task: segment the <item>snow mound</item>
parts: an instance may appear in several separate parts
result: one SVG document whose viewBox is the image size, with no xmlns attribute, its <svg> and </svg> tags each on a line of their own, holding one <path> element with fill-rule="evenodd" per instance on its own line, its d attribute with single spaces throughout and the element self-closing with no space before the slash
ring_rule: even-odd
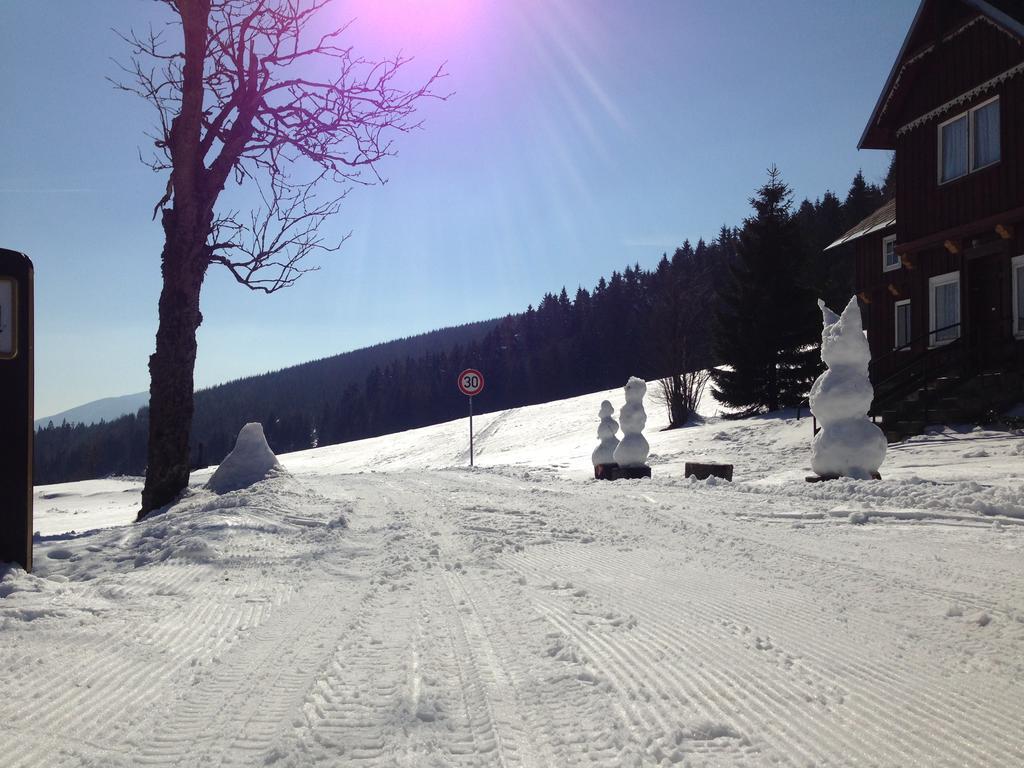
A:
<svg viewBox="0 0 1024 768">
<path fill-rule="evenodd" d="M 246 488 L 268 477 L 273 473 L 285 472 L 266 440 L 262 425 L 256 421 L 245 425 L 239 433 L 235 446 L 213 474 L 205 487 L 219 494 Z"/>
</svg>

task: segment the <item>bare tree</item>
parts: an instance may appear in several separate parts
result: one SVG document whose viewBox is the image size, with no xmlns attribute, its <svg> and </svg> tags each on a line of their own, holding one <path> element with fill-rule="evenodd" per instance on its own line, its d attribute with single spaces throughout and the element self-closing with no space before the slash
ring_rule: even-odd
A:
<svg viewBox="0 0 1024 768">
<path fill-rule="evenodd" d="M 173 501 L 187 485 L 197 329 L 202 321 L 199 294 L 209 265 L 221 264 L 244 286 L 269 293 L 288 287 L 312 268 L 303 261 L 313 253 L 336 250 L 342 243 L 324 241 L 318 228 L 338 210 L 351 184 L 382 182 L 376 163 L 393 153 L 392 136 L 419 127 L 413 118 L 417 104 L 425 98 L 447 98 L 434 90 L 444 73 L 441 67 L 415 87 L 403 88 L 398 82 L 409 59 L 400 56 L 376 62 L 360 58 L 340 42 L 348 25 L 316 31 L 331 0 L 160 0 L 173 14 L 165 30 L 121 35 L 131 51 L 126 80 L 115 85 L 147 99 L 157 111 L 156 153 L 148 165 L 167 176 L 166 190 L 153 212 L 160 215 L 165 238 L 161 259 L 162 279 L 156 349 L 149 362 L 151 380 L 147 471 L 140 516 Z M 231 180 L 257 188 L 262 204 L 247 215 L 217 203 Z"/>
<path fill-rule="evenodd" d="M 697 416 L 697 409 L 711 374 L 704 368 L 671 375 L 659 381 L 660 389 L 655 395 L 667 409 L 669 416 L 669 428 L 677 428 L 685 425 Z"/>
<path fill-rule="evenodd" d="M 658 352 L 662 369 L 672 373 L 660 381 L 654 397 L 667 408 L 670 429 L 684 426 L 697 415 L 697 408 L 710 376 L 706 369 L 708 362 L 706 314 L 713 294 L 714 276 L 711 259 L 705 246 L 700 243 L 695 253 L 688 242 L 673 255 L 671 262 L 664 258 L 659 266 L 661 292 L 655 303 L 655 315 L 659 336 Z"/>
</svg>

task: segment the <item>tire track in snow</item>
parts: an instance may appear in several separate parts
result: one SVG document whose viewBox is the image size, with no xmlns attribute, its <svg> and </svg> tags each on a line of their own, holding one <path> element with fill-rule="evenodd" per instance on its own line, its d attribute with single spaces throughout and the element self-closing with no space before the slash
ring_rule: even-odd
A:
<svg viewBox="0 0 1024 768">
<path fill-rule="evenodd" d="M 791 719 L 780 714 L 791 710 L 794 696 L 774 691 L 761 680 L 761 692 L 766 700 L 743 697 L 740 682 L 748 676 L 720 671 L 722 659 L 715 657 L 715 650 L 720 647 L 691 639 L 689 645 L 681 648 L 677 636 L 667 641 L 657 632 L 641 628 L 649 621 L 646 616 L 631 631 L 630 641 L 588 632 L 579 641 L 605 663 L 599 668 L 614 670 L 617 686 L 631 700 L 645 702 L 648 709 L 657 713 L 659 727 L 650 729 L 651 734 L 667 744 L 671 752 L 676 747 L 679 759 L 689 752 L 708 753 L 745 763 L 748 758 L 756 758 L 767 746 L 760 737 L 757 726 L 768 721 L 783 731 L 788 749 L 801 752 L 799 765 L 816 763 L 821 758 L 804 747 L 800 733 L 790 726 Z M 573 636 L 579 637 L 579 629 L 562 616 L 560 607 L 551 605 L 551 620 Z M 702 660 L 697 666 L 682 670 L 664 660 L 687 653 Z M 743 709 L 750 710 L 758 719 L 742 718 Z M 786 758 L 772 753 L 769 758 L 777 763 Z M 732 726 L 738 721 L 744 723 L 740 731 Z M 798 713 L 791 722 L 799 722 Z"/>
<path fill-rule="evenodd" d="M 394 764 L 405 747 L 410 704 L 408 684 L 417 685 L 411 666 L 415 637 L 418 632 L 418 589 L 403 589 L 382 593 L 373 610 L 364 614 L 354 629 L 336 648 L 308 691 L 295 720 L 295 731 L 278 753 L 292 756 L 291 762 L 301 765 L 314 761 L 343 761 L 348 765 L 369 765 Z"/>
<path fill-rule="evenodd" d="M 911 593 L 962 597 L 964 593 L 934 589 L 928 581 L 923 584 L 910 581 L 905 573 L 886 578 L 887 574 L 875 572 L 855 562 L 818 557 L 798 550 L 784 550 L 775 543 L 757 540 L 746 534 L 750 528 L 732 525 L 724 542 L 734 546 L 738 541 L 758 547 L 758 551 L 778 557 L 781 563 L 790 555 L 815 567 L 809 571 L 817 581 L 823 582 L 819 591 L 824 594 L 831 592 L 827 585 L 834 584 L 845 593 L 850 588 L 842 589 L 853 575 L 863 576 L 876 592 L 879 586 L 885 587 L 890 598 L 895 595 L 890 591 L 896 586 Z M 925 732 L 930 728 L 929 717 L 939 717 L 958 727 L 961 732 L 973 733 L 972 741 L 982 749 L 990 742 L 989 728 L 1008 732 L 1015 728 L 1013 718 L 1006 713 L 1019 707 L 1019 697 L 1006 692 L 986 691 L 984 698 L 971 689 L 957 691 L 957 697 L 968 698 L 975 711 L 988 713 L 989 724 L 963 723 L 946 704 L 947 695 L 926 690 L 919 692 L 919 698 L 913 702 L 911 717 L 920 717 L 920 731 Z M 855 679 L 876 679 L 881 687 L 887 688 L 881 696 L 874 696 L 875 704 L 884 710 L 892 696 L 900 697 L 907 688 L 918 684 L 913 672 L 909 678 L 880 675 L 879 667 L 894 667 L 885 663 L 890 654 L 876 647 L 877 657 L 884 661 L 880 666 L 871 659 L 858 660 L 865 657 L 861 649 L 824 660 L 827 668 L 838 664 L 847 667 Z M 821 625 L 803 621 L 806 606 L 795 600 L 786 616 L 786 622 L 814 632 L 820 631 Z M 1010 748 L 1012 756 L 1011 763 L 1021 759 L 1019 749 L 1005 744 L 995 750 Z M 676 526 L 686 524 L 677 517 L 667 519 Z M 756 613 L 765 606 L 753 604 L 748 609 Z M 709 605 L 710 615 L 714 617 L 719 606 Z M 770 573 L 770 565 L 761 562 L 760 568 Z M 881 625 L 879 634 L 894 633 Z M 723 539 L 720 530 L 713 536 L 721 543 Z M 907 735 L 913 739 L 916 735 L 912 727 Z M 907 631 L 917 633 L 919 628 L 915 625 Z M 650 503 L 658 504 L 652 499 L 646 499 Z M 716 567 L 713 559 L 709 567 Z M 775 622 L 779 614 L 772 614 Z M 852 644 L 845 648 L 856 649 Z M 649 507 L 645 512 L 653 514 Z"/>
<path fill-rule="evenodd" d="M 894 700 L 906 699 L 906 688 L 879 675 L 878 664 L 849 662 L 861 652 L 852 642 L 848 644 L 826 646 L 823 654 L 817 644 L 809 643 L 805 653 L 801 647 L 800 672 L 806 676 L 810 670 L 831 670 L 840 667 L 844 685 L 851 691 L 845 698 L 844 710 L 858 713 L 861 722 L 883 724 Z M 651 646 L 671 650 L 673 632 L 677 633 L 683 615 L 667 617 L 664 612 L 680 600 L 678 594 L 668 595 L 655 602 L 641 589 L 626 593 L 611 586 L 628 582 L 629 569 L 602 568 L 593 557 L 585 557 L 570 566 L 590 570 L 596 578 L 594 590 L 611 594 L 612 601 L 643 608 L 639 629 L 654 627 L 658 630 L 649 638 Z M 726 669 L 740 665 L 743 655 L 720 658 L 723 638 L 712 631 L 720 623 L 723 608 L 737 601 L 737 595 L 717 594 L 705 584 L 696 591 L 684 590 L 685 608 L 691 612 L 686 624 L 688 641 L 697 642 L 704 659 L 717 659 L 707 666 Z M 919 734 L 928 733 L 939 720 L 953 726 L 959 725 L 957 713 L 938 705 L 934 692 L 917 688 L 914 693 L 925 695 L 926 702 L 914 701 L 899 712 L 905 726 L 900 737 L 917 746 L 915 750 L 899 745 L 908 761 L 919 760 L 922 754 L 935 753 L 937 745 Z M 747 623 L 774 626 L 785 612 L 785 622 L 796 625 L 810 637 L 821 634 L 821 627 L 801 620 L 800 605 L 781 605 L 779 613 L 766 612 L 755 598 L 741 608 Z M 969 728 L 974 734 L 976 744 L 1002 755 L 1007 765 L 1014 764 L 1012 747 L 989 744 L 992 732 L 1008 732 L 996 722 Z M 835 722 L 820 725 L 826 743 L 830 736 L 847 742 L 861 731 L 837 728 Z M 990 757 L 971 752 L 958 743 L 950 743 L 947 748 L 960 753 L 956 765 L 966 760 L 983 766 Z M 846 743 L 852 753 L 867 749 L 869 755 L 878 751 L 868 740 L 856 739 L 861 743 Z M 782 701 L 793 700 L 793 688 L 788 693 L 784 687 L 778 695 Z M 737 680 L 728 674 L 717 686 L 727 689 L 721 682 L 736 686 Z M 559 562 L 571 561 L 573 556 L 567 551 L 558 552 Z M 824 674 L 818 674 L 818 683 L 829 678 Z M 756 665 L 749 673 L 757 674 Z"/>
<path fill-rule="evenodd" d="M 450 622 L 463 678 L 478 695 L 478 707 L 486 713 L 488 735 L 481 740 L 483 744 L 493 741 L 497 764 L 503 766 L 523 766 L 528 767 L 555 765 L 552 755 L 540 753 L 533 743 L 533 735 L 523 718 L 520 696 L 511 673 L 503 659 L 499 658 L 495 645 L 496 638 L 488 634 L 476 603 L 457 571 L 445 571 L 443 576 L 450 603 Z"/>
<path fill-rule="evenodd" d="M 409 485 L 416 485 L 420 491 L 408 499 L 409 507 L 422 509 L 418 527 L 435 529 L 438 556 L 445 569 L 442 574 L 450 636 L 470 718 L 479 720 L 475 751 L 494 754 L 488 759 L 498 765 L 556 766 L 583 764 L 621 765 L 621 734 L 626 722 L 608 714 L 611 699 L 594 685 L 579 663 L 554 658 L 547 625 L 521 594 L 521 584 L 511 585 L 512 573 L 462 565 L 476 561 L 478 506 L 452 505 L 458 486 L 441 488 L 418 479 L 391 489 L 396 494 L 410 496 Z M 510 524 L 518 527 L 520 514 L 512 514 Z"/>
<path fill-rule="evenodd" d="M 579 628 L 563 614 L 561 607 L 538 600 L 549 621 L 580 647 L 601 677 L 606 677 L 623 699 L 623 706 L 631 712 L 635 726 L 645 734 L 645 747 L 655 750 L 656 760 L 664 758 L 672 762 L 682 761 L 687 753 L 699 752 L 742 764 L 759 754 L 760 748 L 732 726 L 734 716 L 723 696 L 715 693 L 715 687 L 693 680 L 698 675 L 690 674 L 685 685 L 677 678 L 672 667 L 660 663 L 665 658 L 661 650 L 636 642 L 635 630 L 630 630 L 626 638 Z M 702 704 L 700 711 L 694 713 L 694 701 Z"/>
<path fill-rule="evenodd" d="M 339 634 L 351 629 L 349 601 L 357 602 L 356 617 L 375 599 L 377 588 L 364 586 L 360 596 L 356 585 L 348 584 L 348 593 L 339 594 L 339 584 L 321 580 L 305 587 L 257 629 L 234 646 L 204 680 L 200 681 L 173 710 L 161 718 L 155 732 L 143 742 L 137 759 L 138 765 L 214 765 L 251 764 L 257 754 L 265 752 L 278 737 L 292 710 L 297 709 L 313 677 Z"/>
<path fill-rule="evenodd" d="M 700 644 L 703 657 L 715 658 L 721 645 L 722 637 L 712 636 L 709 630 L 720 623 L 721 599 L 704 604 L 704 611 L 697 611 L 691 618 L 696 619 L 689 624 L 694 630 L 693 639 Z M 848 708 L 857 710 L 866 723 L 877 722 L 877 713 L 886 711 L 889 700 L 877 694 L 869 687 L 859 692 L 861 698 L 871 700 L 870 704 L 859 704 L 858 698 L 852 697 L 845 703 Z M 660 626 L 665 608 L 664 603 L 650 601 L 643 593 L 629 595 L 636 605 L 646 605 L 649 610 L 644 615 L 643 624 Z M 932 722 L 911 711 L 910 716 L 917 720 L 905 733 L 904 738 L 916 743 L 920 749 L 928 750 L 932 744 L 918 734 L 929 731 Z M 743 659 L 742 652 L 749 651 L 749 647 L 735 648 L 726 665 L 724 659 L 718 659 L 715 668 L 726 666 L 737 666 Z M 760 680 L 763 693 L 778 700 L 779 696 L 773 693 L 775 687 L 781 685 L 786 687 L 786 681 L 771 681 L 763 676 Z M 801 698 L 810 703 L 808 695 L 795 688 L 788 697 L 783 691 L 781 700 L 800 703 Z M 749 606 L 744 612 L 752 624 L 756 622 L 757 606 Z M 824 738 L 838 730 L 834 724 L 825 724 L 822 729 Z M 905 753 L 905 759 L 912 760 L 919 756 L 918 752 L 907 751 L 903 744 L 898 744 Z M 775 615 L 761 616 L 760 622 L 777 622 L 779 617 Z M 701 599 L 687 590 L 687 600 L 699 604 Z M 832 659 L 818 657 L 817 662 L 828 668 Z M 849 734 L 841 733 L 842 738 L 860 735 L 860 730 L 854 730 Z M 864 673 L 868 678 L 877 677 L 877 673 L 865 668 Z M 803 655 L 804 661 L 814 659 L 814 650 Z M 793 717 L 806 720 L 806 713 L 796 711 Z M 898 696 L 899 690 L 891 690 L 890 694 Z M 756 664 L 750 675 L 757 675 Z M 709 636 L 706 641 L 702 641 L 701 635 Z M 907 717 L 908 712 L 903 711 L 900 716 Z M 788 616 L 787 621 L 793 624 L 793 619 Z M 851 648 L 845 647 L 841 650 L 849 652 Z M 794 611 L 799 611 L 799 606 L 793 606 Z M 797 743 L 802 739 L 796 735 Z M 794 740 L 792 735 L 787 744 Z M 733 679 L 731 685 L 737 684 Z"/>
<path fill-rule="evenodd" d="M 104 743 L 126 741 L 130 746 L 136 737 L 124 738 L 125 718 L 138 719 L 137 712 L 148 712 L 166 691 L 165 686 L 185 674 L 186 660 L 199 654 L 215 655 L 217 648 L 209 644 L 209 625 L 204 620 L 214 608 L 201 594 L 201 574 L 209 572 L 207 566 L 171 561 L 144 570 L 136 580 L 136 572 L 105 577 L 112 581 L 112 593 L 122 600 L 163 597 L 171 603 L 157 612 L 153 623 L 121 622 L 115 631 L 102 621 L 85 627 L 75 647 L 75 664 L 72 669 L 54 662 L 50 675 L 32 682 L 39 694 L 15 714 L 9 725 L 12 729 L 25 727 L 36 733 L 63 734 L 68 764 L 77 764 L 84 756 L 102 752 Z M 51 745 L 46 739 L 23 740 L 30 745 L 16 750 L 18 767 L 55 764 Z M 221 614 L 224 628 L 239 626 L 244 609 L 238 606 Z M 137 663 L 126 663 L 122 648 L 133 648 Z M 184 617 L 173 609 L 187 599 L 188 611 Z M 255 591 L 260 591 L 262 578 L 256 578 Z M 77 678 L 75 685 L 68 686 L 67 677 Z"/>
<path fill-rule="evenodd" d="M 518 407 L 496 413 L 485 427 L 475 432 L 474 439 L 474 445 L 477 455 L 483 455 L 486 451 L 488 439 L 499 431 L 504 423 L 518 412 Z M 468 445 L 464 450 L 459 453 L 455 460 L 459 464 L 469 463 L 469 450 Z"/>
<path fill-rule="evenodd" d="M 1018 748 L 1004 738 L 992 738 L 992 733 L 1013 733 L 1012 714 L 1020 704 L 1007 696 L 1009 692 L 1005 686 L 991 698 L 993 706 L 986 708 L 984 697 L 974 691 L 958 689 L 938 679 L 929 685 L 914 699 L 907 700 L 908 691 L 918 683 L 913 672 L 909 676 L 899 674 L 901 670 L 916 669 L 902 661 L 894 662 L 882 647 L 869 645 L 870 650 L 858 647 L 856 639 L 837 639 L 838 644 L 824 653 L 804 654 L 804 659 L 797 657 L 794 674 L 774 674 L 779 691 L 766 700 L 765 707 L 777 707 L 777 700 L 792 700 L 798 712 L 801 705 L 823 697 L 825 707 L 830 696 L 843 696 L 844 717 L 859 717 L 861 721 L 876 723 L 878 728 L 892 728 L 893 718 L 878 713 L 892 712 L 892 700 L 908 702 L 900 711 L 900 718 L 907 722 L 897 729 L 896 745 L 890 751 L 906 755 L 908 760 L 918 759 L 921 754 L 936 754 L 936 740 L 927 736 L 935 722 L 942 722 L 949 731 L 943 740 L 950 741 L 953 755 L 962 754 L 965 760 L 984 761 L 989 753 L 1002 764 L 1013 765 L 1020 760 Z M 768 564 L 749 559 L 754 551 L 769 555 L 769 561 L 777 559 L 781 563 L 788 552 L 774 543 L 743 535 L 750 530 L 749 524 L 733 524 L 724 530 L 718 525 L 713 533 L 703 534 L 691 525 L 689 533 L 685 533 L 687 522 L 679 519 L 678 515 L 665 523 L 665 535 L 685 542 L 687 547 L 692 546 L 692 533 L 697 532 L 702 543 L 698 557 L 708 561 L 714 570 L 716 564 L 714 559 L 726 553 L 725 561 L 751 575 L 769 568 Z M 755 626 L 788 626 L 797 632 L 796 638 L 820 636 L 824 628 L 819 618 L 813 616 L 805 622 L 803 615 L 808 606 L 798 601 L 758 614 L 764 607 L 754 603 L 741 609 L 743 614 L 760 617 L 749 622 Z M 518 507 L 522 505 L 510 498 L 494 507 L 494 498 L 505 498 L 516 487 L 509 480 L 499 477 L 480 477 L 475 475 L 454 486 L 462 504 L 468 504 L 475 494 L 466 492 L 471 479 L 476 496 L 491 495 L 490 504 L 472 504 L 477 522 L 486 522 L 483 512 L 494 511 L 494 526 L 500 529 L 499 516 L 509 504 Z M 869 755 L 876 755 L 880 748 L 878 741 L 869 731 L 842 735 L 849 744 L 849 757 L 857 754 L 858 750 Z M 968 696 L 969 711 L 985 712 L 990 721 L 961 723 L 958 710 L 950 706 L 949 696 L 954 690 L 957 697 Z M 755 636 L 745 639 L 735 632 L 725 633 L 715 628 L 707 641 L 712 649 L 734 636 L 743 643 L 737 649 L 742 652 L 751 652 L 749 645 Z M 867 690 L 853 688 L 853 695 L 834 686 L 837 678 L 866 681 Z M 708 610 L 698 621 L 720 622 L 722 605 L 712 603 L 706 606 Z M 826 742 L 832 731 L 843 731 L 844 727 L 818 717 Z M 566 517 L 566 511 L 545 503 L 544 508 L 552 523 Z M 786 659 L 773 651 L 756 650 L 756 655 L 776 663 Z M 852 573 L 843 571 L 844 561 L 840 560 L 833 564 L 837 580 L 849 579 Z M 484 526 L 474 524 L 475 535 L 500 540 L 502 533 L 487 534 Z M 806 559 L 812 566 L 808 573 L 816 574 L 825 567 L 811 556 Z M 882 636 L 892 636 L 893 628 L 878 623 L 876 633 Z M 570 514 L 586 526 L 587 515 L 580 515 L 581 509 L 573 509 Z M 733 675 L 725 679 L 729 685 L 743 687 L 743 680 Z M 883 583 L 891 586 L 892 582 L 869 572 L 873 584 Z M 969 735 L 968 746 L 963 747 L 955 734 Z M 649 512 L 652 500 L 648 499 L 636 512 Z M 820 590 L 812 590 L 807 594 L 828 593 L 828 586 L 822 585 Z M 618 516 L 598 521 L 616 526 Z M 627 511 L 638 502 L 643 498 L 625 502 Z M 736 597 L 725 593 L 722 597 L 726 605 Z M 798 587 L 807 588 L 806 578 L 799 584 L 799 578 L 807 574 L 798 574 Z M 798 639 L 794 647 L 803 650 L 804 641 Z M 680 525 L 685 536 L 672 535 Z M 738 560 L 738 556 L 749 558 L 748 564 Z M 805 735 L 796 741 L 814 741 Z M 754 594 L 766 594 L 763 589 L 755 589 Z M 533 496 L 531 502 L 547 498 Z M 704 517 L 714 520 L 715 516 L 704 513 Z M 555 573 L 547 562 L 548 574 Z M 627 497 L 634 495 L 631 489 L 627 489 Z M 667 553 L 659 537 L 658 544 Z M 912 583 L 900 589 L 912 589 Z M 755 530 L 754 537 L 764 534 Z M 621 530 L 628 535 L 628 526 Z M 794 575 L 783 573 L 791 580 Z M 760 668 L 752 662 L 754 671 Z"/>
<path fill-rule="evenodd" d="M 884 588 L 887 602 L 897 606 L 917 602 L 917 595 L 968 598 L 964 601 L 971 605 L 973 593 L 933 588 L 927 577 L 913 583 L 904 572 L 894 575 L 872 570 L 857 562 L 823 557 L 799 551 L 783 550 L 773 542 L 757 541 L 737 529 L 729 532 L 778 559 L 779 563 L 786 562 L 789 555 L 813 567 L 799 576 L 816 581 L 815 592 L 823 596 L 838 595 L 851 597 Z M 983 745 L 989 742 L 989 727 L 1009 732 L 1018 726 L 1009 712 L 1019 708 L 1020 693 L 988 690 L 981 697 L 973 687 L 957 690 L 957 696 L 966 700 L 975 711 L 987 713 L 991 723 L 985 724 L 960 721 L 946 704 L 950 684 L 943 680 L 942 690 L 935 692 L 927 689 L 917 691 L 913 708 L 925 710 L 920 729 L 926 731 L 930 728 L 928 717 L 938 717 L 956 721 L 961 730 L 972 733 L 975 744 Z M 919 684 L 916 671 L 907 676 L 896 675 L 899 667 L 887 663 L 893 648 L 874 648 L 875 655 L 870 658 L 853 642 L 842 647 L 847 651 L 830 658 L 820 659 L 828 667 L 841 666 L 856 679 L 876 679 L 885 690 L 882 696 L 875 696 L 876 704 L 884 709 L 893 696 L 899 698 L 907 688 Z M 866 642 L 872 642 L 876 635 L 897 635 L 887 624 L 896 620 L 912 635 L 930 634 L 935 642 L 945 642 L 949 628 L 929 629 L 928 625 L 902 623 L 898 609 L 878 618 L 871 631 L 860 633 Z M 821 624 L 806 620 L 806 606 L 798 598 L 790 601 L 786 622 L 791 626 L 813 634 L 821 631 Z M 858 576 L 872 586 L 851 590 L 850 585 Z M 752 602 L 747 608 L 754 616 L 763 611 L 764 605 Z M 763 571 L 770 572 L 772 567 L 768 562 L 760 564 Z M 893 671 L 887 678 L 880 673 L 887 667 Z M 1012 621 L 1005 610 L 994 612 Z M 783 599 L 784 593 L 776 592 L 775 599 Z M 769 620 L 777 622 L 777 614 L 772 614 Z M 891 565 L 891 560 L 883 559 L 881 564 Z M 1016 749 L 1013 760 L 1021 760 Z M 717 606 L 709 605 L 713 616 Z"/>
</svg>

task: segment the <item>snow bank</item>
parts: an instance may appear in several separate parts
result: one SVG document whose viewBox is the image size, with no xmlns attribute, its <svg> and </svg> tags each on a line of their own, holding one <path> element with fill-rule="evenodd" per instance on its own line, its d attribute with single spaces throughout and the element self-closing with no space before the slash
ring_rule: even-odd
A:
<svg viewBox="0 0 1024 768">
<path fill-rule="evenodd" d="M 246 488 L 266 478 L 272 473 L 283 472 L 284 468 L 280 464 L 267 443 L 262 425 L 256 422 L 252 422 L 245 425 L 239 433 L 235 446 L 213 474 L 205 487 L 219 494 Z"/>
</svg>

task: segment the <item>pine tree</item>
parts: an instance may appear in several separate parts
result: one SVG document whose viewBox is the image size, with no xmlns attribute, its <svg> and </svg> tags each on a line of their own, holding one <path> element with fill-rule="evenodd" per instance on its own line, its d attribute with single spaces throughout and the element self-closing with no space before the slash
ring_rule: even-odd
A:
<svg viewBox="0 0 1024 768">
<path fill-rule="evenodd" d="M 882 187 L 882 195 L 884 200 L 888 201 L 894 198 L 896 193 L 896 175 L 897 171 L 896 162 L 896 156 L 894 152 L 890 159 L 890 163 Z"/>
<path fill-rule="evenodd" d="M 818 298 L 824 299 L 829 306 L 845 306 L 853 292 L 854 278 L 854 262 L 852 248 L 840 248 L 829 251 L 824 250 L 845 231 L 842 204 L 833 192 L 827 190 L 823 197 L 813 203 L 805 199 L 797 211 L 796 216 L 809 265 L 807 284 Z"/>
<path fill-rule="evenodd" d="M 817 366 L 817 352 L 813 345 L 817 334 L 817 312 L 814 297 L 804 284 L 806 259 L 797 222 L 791 211 L 791 190 L 782 182 L 778 168 L 771 166 L 768 181 L 750 201 L 756 214 L 745 221 L 738 238 L 736 262 L 722 288 L 713 328 L 713 347 L 719 366 L 712 373 L 715 396 L 722 402 L 747 414 L 798 404 L 805 395 Z"/>
<path fill-rule="evenodd" d="M 843 209 L 845 221 L 845 229 L 851 228 L 879 208 L 883 202 L 883 195 L 881 190 L 875 185 L 866 182 L 861 171 L 858 171 L 853 180 L 843 205 Z"/>
</svg>

